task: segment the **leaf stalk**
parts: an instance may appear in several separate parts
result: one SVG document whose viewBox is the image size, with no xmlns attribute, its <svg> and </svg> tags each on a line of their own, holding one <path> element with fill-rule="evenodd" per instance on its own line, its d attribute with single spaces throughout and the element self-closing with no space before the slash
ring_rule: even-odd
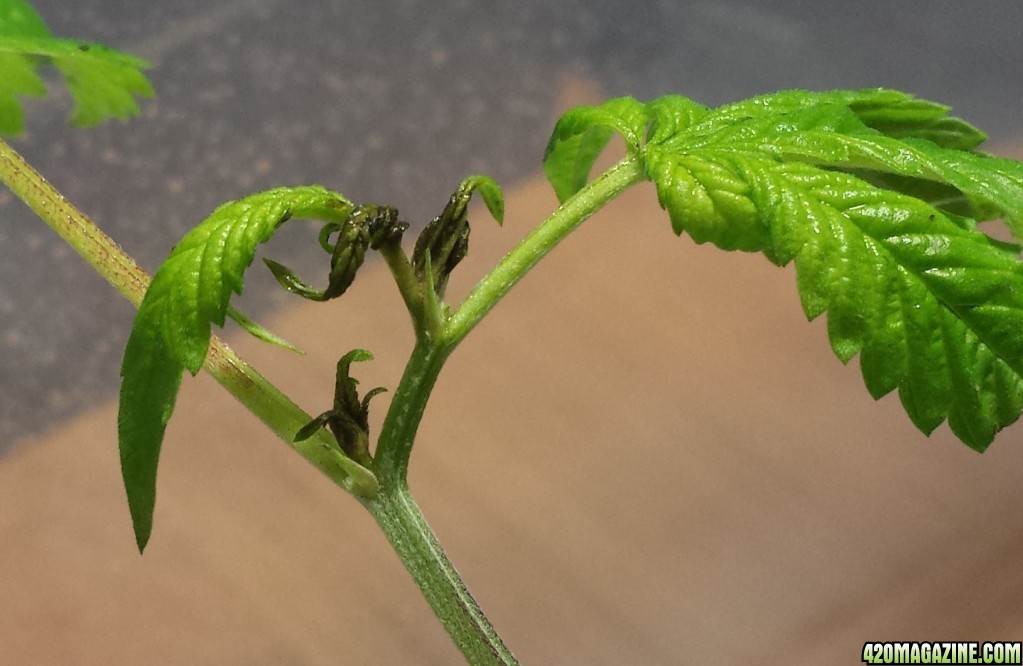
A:
<svg viewBox="0 0 1023 666">
<path fill-rule="evenodd" d="M 594 213 L 625 190 L 646 177 L 641 158 L 637 155 L 628 155 L 568 199 L 529 234 L 486 276 L 476 286 L 447 321 L 444 344 L 450 349 L 455 347 L 537 262 Z"/>
</svg>

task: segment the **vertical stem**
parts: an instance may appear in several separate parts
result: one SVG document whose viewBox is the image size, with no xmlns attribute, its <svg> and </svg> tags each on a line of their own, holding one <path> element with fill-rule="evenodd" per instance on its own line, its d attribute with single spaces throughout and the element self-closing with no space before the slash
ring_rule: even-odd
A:
<svg viewBox="0 0 1023 666">
<path fill-rule="evenodd" d="M 449 352 L 416 314 L 412 313 L 417 329 L 417 340 L 386 416 L 377 445 L 372 468 L 380 484 L 379 493 L 363 502 L 375 519 L 449 635 L 471 665 L 518 664 L 516 660 L 473 597 L 436 538 L 408 490 L 406 475 L 415 437 L 430 395 Z"/>
<path fill-rule="evenodd" d="M 448 355 L 447 351 L 437 346 L 436 339 L 427 334 L 417 335 L 417 341 L 392 400 L 391 406 L 385 418 L 375 452 L 373 470 L 383 490 L 405 487 L 409 460 L 417 431 L 434 385 Z"/>
<path fill-rule="evenodd" d="M 471 664 L 512 664 L 517 663 L 466 588 L 459 575 L 446 556 L 409 493 L 406 479 L 408 464 L 418 428 L 435 382 L 450 352 L 480 320 L 543 256 L 593 213 L 625 189 L 643 178 L 643 172 L 637 157 L 627 157 L 571 198 L 534 230 L 483 279 L 451 317 L 442 316 L 440 327 L 429 325 L 429 314 L 435 314 L 426 299 L 409 287 L 408 261 L 402 256 L 385 256 L 405 299 L 416 327 L 417 341 L 394 396 L 379 438 L 372 468 L 381 486 L 377 495 L 362 502 L 369 509 L 455 643 Z"/>
<path fill-rule="evenodd" d="M 428 601 L 432 609 L 468 662 L 474 666 L 518 663 L 469 592 L 457 571 L 444 552 L 404 483 L 384 488 L 377 496 L 364 502 Z"/>
</svg>

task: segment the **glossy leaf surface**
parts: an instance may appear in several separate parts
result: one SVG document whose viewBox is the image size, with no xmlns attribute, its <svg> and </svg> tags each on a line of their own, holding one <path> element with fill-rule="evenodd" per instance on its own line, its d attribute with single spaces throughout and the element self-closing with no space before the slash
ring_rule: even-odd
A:
<svg viewBox="0 0 1023 666">
<path fill-rule="evenodd" d="M 339 194 L 317 186 L 291 188 L 277 188 L 222 205 L 178 243 L 154 277 L 138 312 L 126 346 L 121 372 L 123 378 L 120 395 L 119 440 L 123 476 L 139 549 L 144 547 L 151 532 L 159 454 L 166 424 L 171 415 L 183 371 L 199 372 L 210 344 L 211 324 L 223 325 L 229 313 L 230 294 L 242 292 L 244 271 L 252 262 L 258 245 L 268 240 L 282 223 L 293 217 L 342 222 L 354 207 Z"/>
<path fill-rule="evenodd" d="M 996 241 L 977 230 L 977 221 L 1002 218 L 1016 237 L 1023 240 L 1023 164 L 975 152 L 985 136 L 964 121 L 948 116 L 948 107 L 889 90 L 823 92 L 787 91 L 710 109 L 673 95 L 640 106 L 631 98 L 569 111 L 556 128 L 547 152 L 555 167 L 547 171 L 560 198 L 583 188 L 596 153 L 582 138 L 598 133 L 604 146 L 608 132 L 620 131 L 633 154 L 639 155 L 676 232 L 725 249 L 762 252 L 779 266 L 795 260 L 798 286 L 805 313 L 811 319 L 827 311 L 830 343 L 843 363 L 858 355 L 867 388 L 876 399 L 896 389 L 911 420 L 927 434 L 946 420 L 957 436 L 974 449 L 985 450 L 997 431 L 1018 419 L 1023 406 L 1023 271 L 1018 246 Z"/>
</svg>

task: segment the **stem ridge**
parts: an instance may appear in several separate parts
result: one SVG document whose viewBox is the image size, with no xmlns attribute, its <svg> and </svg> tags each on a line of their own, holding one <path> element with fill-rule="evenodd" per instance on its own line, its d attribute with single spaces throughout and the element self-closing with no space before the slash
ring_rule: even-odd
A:
<svg viewBox="0 0 1023 666">
<path fill-rule="evenodd" d="M 386 488 L 374 498 L 364 502 L 450 636 L 469 663 L 476 665 L 514 665 L 518 662 L 474 599 L 433 533 L 405 484 Z"/>
</svg>

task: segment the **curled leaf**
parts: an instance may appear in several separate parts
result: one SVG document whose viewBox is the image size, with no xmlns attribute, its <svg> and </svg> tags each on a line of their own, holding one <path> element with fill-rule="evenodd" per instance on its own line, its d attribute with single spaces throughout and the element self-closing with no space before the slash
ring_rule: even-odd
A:
<svg viewBox="0 0 1023 666">
<path fill-rule="evenodd" d="M 467 255 L 470 229 L 467 213 L 468 206 L 474 192 L 479 191 L 488 210 L 499 224 L 503 223 L 504 207 L 503 195 L 497 183 L 487 176 L 477 175 L 465 179 L 452 195 L 441 214 L 428 223 L 417 240 L 411 262 L 417 276 L 436 296 L 443 296 L 449 276 L 456 266 Z"/>
<path fill-rule="evenodd" d="M 172 412 L 183 370 L 198 373 L 208 350 L 212 324 L 222 326 L 229 311 L 230 295 L 241 292 L 243 272 L 251 264 L 257 245 L 266 241 L 283 222 L 294 217 L 335 221 L 345 219 L 353 206 L 339 194 L 318 186 L 273 189 L 219 206 L 205 221 L 186 235 L 177 245 L 154 276 L 138 312 L 127 343 L 121 369 L 122 379 L 118 422 L 122 472 L 139 549 L 143 549 L 150 535 L 155 501 L 156 470 L 165 427 Z"/>
<path fill-rule="evenodd" d="M 548 143 L 543 160 L 543 168 L 558 197 L 562 202 L 585 185 L 596 160 L 616 132 L 622 135 L 631 151 L 640 150 L 645 130 L 650 118 L 647 106 L 630 97 L 611 99 L 598 106 L 582 106 L 571 109 L 559 119 Z"/>
<path fill-rule="evenodd" d="M 282 287 L 309 300 L 324 301 L 335 298 L 343 294 L 353 282 L 356 274 L 364 261 L 367 249 L 379 249 L 384 243 L 399 242 L 408 225 L 399 219 L 397 210 L 390 207 L 369 204 L 355 207 L 343 221 L 327 223 L 319 234 L 319 243 L 324 250 L 332 255 L 327 288 L 319 291 L 305 283 L 290 269 L 270 259 L 263 260 Z"/>
</svg>

